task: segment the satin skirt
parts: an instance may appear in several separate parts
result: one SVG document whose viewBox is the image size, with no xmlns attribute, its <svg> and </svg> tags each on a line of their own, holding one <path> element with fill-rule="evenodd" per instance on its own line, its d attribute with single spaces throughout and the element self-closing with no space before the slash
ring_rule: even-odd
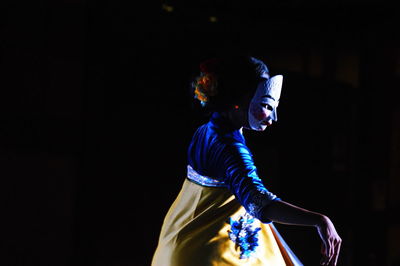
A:
<svg viewBox="0 0 400 266">
<path fill-rule="evenodd" d="M 233 194 L 226 188 L 201 186 L 186 179 L 179 194 L 169 210 L 162 225 L 158 245 L 152 259 L 152 266 L 204 266 L 245 265 L 249 266 L 264 265 L 282 266 L 287 265 L 303 265 L 289 248 L 272 223 L 267 224 L 261 223 L 258 219 L 251 217 L 235 198 Z"/>
</svg>

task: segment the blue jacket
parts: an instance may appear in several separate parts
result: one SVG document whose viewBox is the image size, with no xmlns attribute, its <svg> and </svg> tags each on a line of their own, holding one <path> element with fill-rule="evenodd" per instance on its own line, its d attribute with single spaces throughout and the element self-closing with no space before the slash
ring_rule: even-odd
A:
<svg viewBox="0 0 400 266">
<path fill-rule="evenodd" d="M 273 201 L 279 199 L 272 193 L 267 190 L 257 173 L 257 169 L 254 163 L 252 155 L 250 151 L 246 145 L 244 137 L 239 129 L 235 128 L 229 121 L 218 113 L 213 113 L 209 122 L 201 126 L 196 130 L 188 149 L 188 163 L 199 175 L 218 182 L 229 189 L 235 196 L 238 201 L 244 206 L 248 213 L 266 223 L 271 222 L 262 218 L 262 212 L 263 208 Z M 200 182 L 200 185 L 205 185 Z"/>
</svg>

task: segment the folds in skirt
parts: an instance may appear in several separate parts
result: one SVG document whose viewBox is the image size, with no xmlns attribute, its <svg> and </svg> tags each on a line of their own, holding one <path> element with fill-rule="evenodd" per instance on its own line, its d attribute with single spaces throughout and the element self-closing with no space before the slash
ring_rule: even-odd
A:
<svg viewBox="0 0 400 266">
<path fill-rule="evenodd" d="M 227 188 L 219 187 L 207 187 L 197 184 L 186 179 L 178 196 L 170 208 L 165 218 L 162 226 L 158 244 L 152 260 L 152 266 L 203 266 L 246 265 L 250 266 L 263 265 L 283 266 L 288 265 L 302 265 L 301 263 L 287 245 L 272 223 L 265 224 L 248 214 Z"/>
</svg>

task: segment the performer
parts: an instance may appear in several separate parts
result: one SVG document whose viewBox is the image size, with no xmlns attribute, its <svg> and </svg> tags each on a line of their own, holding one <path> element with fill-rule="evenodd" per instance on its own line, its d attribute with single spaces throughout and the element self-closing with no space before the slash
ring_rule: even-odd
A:
<svg viewBox="0 0 400 266">
<path fill-rule="evenodd" d="M 212 114 L 209 122 L 199 127 L 193 137 L 188 149 L 187 177 L 184 181 L 180 192 L 164 219 L 157 248 L 153 257 L 152 266 L 264 265 L 303 265 L 290 249 L 271 222 L 295 225 L 315 227 L 322 241 L 322 265 L 336 265 L 341 244 L 341 240 L 331 220 L 325 215 L 295 206 L 280 199 L 266 188 L 259 176 L 250 151 L 242 133 L 242 128 L 259 131 L 263 131 L 277 121 L 277 109 L 280 97 L 283 77 L 279 75 L 270 77 L 267 66 L 261 61 L 255 58 L 246 56 L 234 56 L 207 60 L 200 65 L 200 75 L 193 83 L 194 96 Z"/>
</svg>

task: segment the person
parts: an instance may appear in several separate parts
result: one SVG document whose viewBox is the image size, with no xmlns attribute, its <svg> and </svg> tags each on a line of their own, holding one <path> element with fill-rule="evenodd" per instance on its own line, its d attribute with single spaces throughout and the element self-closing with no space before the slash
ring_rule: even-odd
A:
<svg viewBox="0 0 400 266">
<path fill-rule="evenodd" d="M 331 220 L 325 215 L 299 207 L 284 201 L 268 190 L 259 176 L 250 151 L 243 136 L 243 128 L 249 130 L 263 131 L 277 121 L 277 109 L 280 97 L 283 79 L 282 75 L 270 76 L 267 66 L 260 60 L 250 56 L 230 56 L 210 59 L 200 64 L 200 74 L 193 83 L 194 96 L 211 116 L 209 121 L 198 128 L 194 134 L 188 149 L 187 177 L 183 182 L 182 188 L 163 221 L 157 247 L 152 259 L 152 266 L 263 265 L 303 265 L 282 238 L 273 223 L 315 227 L 322 241 L 322 265 L 336 265 L 341 245 L 341 240 Z"/>
</svg>

